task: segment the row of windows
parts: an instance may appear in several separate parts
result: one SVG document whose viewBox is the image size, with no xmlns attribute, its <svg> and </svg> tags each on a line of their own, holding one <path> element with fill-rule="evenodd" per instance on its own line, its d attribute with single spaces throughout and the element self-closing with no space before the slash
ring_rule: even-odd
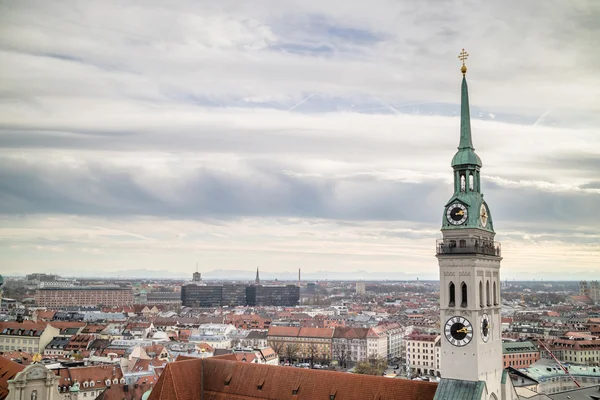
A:
<svg viewBox="0 0 600 400">
<path fill-rule="evenodd" d="M 535 358 L 537 354 L 538 353 L 522 353 L 520 354 L 505 354 L 504 357 L 507 358 L 513 359 L 514 358 Z"/>
<path fill-rule="evenodd" d="M 34 339 L 24 339 L 16 338 L 18 339 L 12 338 L 4 338 L 0 337 L 0 343 L 6 342 L 7 343 L 12 343 L 31 344 L 35 344 Z"/>
<path fill-rule="evenodd" d="M 461 284 L 461 307 L 467 307 L 468 303 L 468 292 L 467 285 L 464 281 Z M 452 282 L 450 282 L 449 287 L 449 307 L 455 307 L 456 301 L 455 288 L 455 284 Z M 486 281 L 485 300 L 486 300 L 485 304 L 488 306 L 492 306 L 490 294 L 490 285 L 489 280 Z M 480 307 L 484 307 L 484 296 L 483 283 L 481 280 L 479 283 L 479 297 Z M 497 289 L 496 282 L 493 282 L 493 305 L 498 305 Z"/>
<path fill-rule="evenodd" d="M 19 350 L 24 351 L 30 353 L 32 353 L 38 350 L 31 347 L 26 347 L 28 348 L 17 346 L 11 346 L 5 345 L 7 346 L 1 345 L 0 346 L 0 351 L 14 351 Z"/>
</svg>

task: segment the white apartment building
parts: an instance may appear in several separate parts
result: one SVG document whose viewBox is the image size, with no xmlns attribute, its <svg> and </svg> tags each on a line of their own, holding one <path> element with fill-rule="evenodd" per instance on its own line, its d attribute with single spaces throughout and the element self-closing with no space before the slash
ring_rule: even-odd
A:
<svg viewBox="0 0 600 400">
<path fill-rule="evenodd" d="M 403 343 L 404 333 L 405 329 L 401 325 L 397 323 L 390 323 L 388 324 L 382 325 L 385 329 L 385 333 L 387 337 L 387 358 L 390 360 L 394 359 L 401 358 L 403 350 Z"/>
<path fill-rule="evenodd" d="M 440 377 L 440 336 L 436 335 L 416 333 L 413 333 L 405 337 L 406 349 L 406 357 L 407 371 L 410 376 L 421 376 L 426 375 Z"/>
<path fill-rule="evenodd" d="M 388 339 L 386 333 L 385 327 L 381 326 L 377 326 L 369 329 L 367 336 L 367 357 L 375 357 L 381 359 L 387 359 L 388 353 Z"/>
</svg>

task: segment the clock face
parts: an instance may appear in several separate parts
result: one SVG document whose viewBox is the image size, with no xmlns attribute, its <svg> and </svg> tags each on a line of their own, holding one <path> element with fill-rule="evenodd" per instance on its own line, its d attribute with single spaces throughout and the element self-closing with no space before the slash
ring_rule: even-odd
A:
<svg viewBox="0 0 600 400">
<path fill-rule="evenodd" d="M 486 204 L 482 204 L 480 210 L 480 219 L 482 227 L 484 227 L 484 229 L 487 225 L 488 219 L 487 209 L 485 205 Z"/>
<path fill-rule="evenodd" d="M 487 314 L 483 314 L 481 318 L 481 332 L 483 341 L 486 342 L 489 340 L 490 336 L 490 331 L 491 329 L 489 317 Z"/>
<path fill-rule="evenodd" d="M 461 347 L 467 345 L 472 340 L 473 336 L 473 328 L 470 322 L 466 319 L 462 317 L 458 316 L 454 316 L 446 322 L 444 331 L 446 339 L 454 346 Z"/>
<path fill-rule="evenodd" d="M 455 225 L 459 225 L 464 223 L 467 219 L 467 208 L 463 204 L 455 203 L 448 207 L 446 216 L 449 223 Z"/>
</svg>

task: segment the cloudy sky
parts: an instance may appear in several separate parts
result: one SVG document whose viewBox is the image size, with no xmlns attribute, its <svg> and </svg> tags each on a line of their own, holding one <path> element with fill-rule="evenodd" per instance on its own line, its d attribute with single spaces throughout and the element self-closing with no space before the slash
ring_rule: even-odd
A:
<svg viewBox="0 0 600 400">
<path fill-rule="evenodd" d="M 247 271 L 249 280 L 255 267 L 275 277 L 301 268 L 309 277 L 438 278 L 437 261 L 434 256 L 444 205 L 452 193 L 450 161 L 458 145 L 460 81 L 458 54 L 463 47 L 472 55 L 467 62 L 475 148 L 483 161 L 483 188 L 503 249 L 503 277 L 510 279 L 600 279 L 600 53 L 596 50 L 600 31 L 600 3 L 594 0 L 487 1 L 309 0 L 206 1 L 0 1 L 0 272 L 7 275 L 34 272 L 55 272 L 67 275 L 118 274 L 146 269 L 187 277 L 199 265 L 206 278 L 216 277 L 228 270 Z"/>
</svg>

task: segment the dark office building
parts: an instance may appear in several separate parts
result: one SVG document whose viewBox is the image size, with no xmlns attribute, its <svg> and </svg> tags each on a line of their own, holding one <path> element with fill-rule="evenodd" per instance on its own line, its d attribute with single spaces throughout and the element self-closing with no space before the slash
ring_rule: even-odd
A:
<svg viewBox="0 0 600 400">
<path fill-rule="evenodd" d="M 193 284 L 182 285 L 181 296 L 182 305 L 189 307 L 208 307 L 231 306 L 295 306 L 299 304 L 300 288 L 294 285 L 278 286 L 270 286 L 254 285 L 250 286 L 238 285 L 208 286 L 201 286 Z"/>
<path fill-rule="evenodd" d="M 193 284 L 183 285 L 181 289 L 181 300 L 183 306 L 192 307 L 216 307 L 221 306 L 222 298 L 223 286 L 201 286 Z"/>
<path fill-rule="evenodd" d="M 260 285 L 256 287 L 256 306 L 295 306 L 299 304 L 300 289 L 297 285 L 275 286 L 264 286 Z"/>
<path fill-rule="evenodd" d="M 231 306 L 246 305 L 246 285 L 223 285 L 222 294 L 222 300 L 221 304 L 224 306 Z"/>
</svg>

